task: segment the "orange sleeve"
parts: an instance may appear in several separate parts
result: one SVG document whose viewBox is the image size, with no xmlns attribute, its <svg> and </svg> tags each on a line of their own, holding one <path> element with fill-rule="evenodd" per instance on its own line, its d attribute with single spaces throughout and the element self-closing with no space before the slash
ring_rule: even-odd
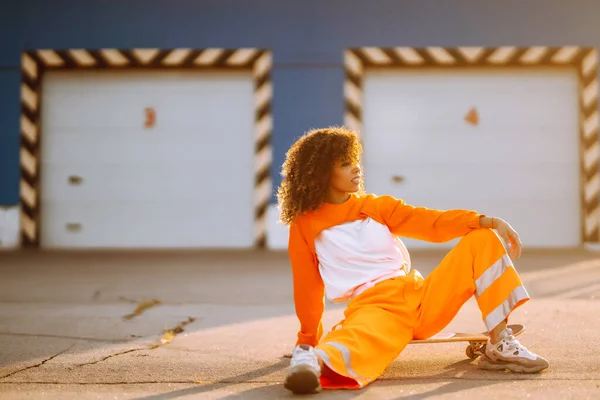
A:
<svg viewBox="0 0 600 400">
<path fill-rule="evenodd" d="M 296 313 L 300 323 L 300 328 L 296 344 L 307 344 L 313 347 L 317 345 L 323 333 L 322 319 L 324 310 L 324 284 L 321 278 L 316 257 L 310 249 L 306 241 L 302 235 L 297 225 L 293 224 L 290 228 L 290 232 L 288 248 L 292 271 L 294 298 Z"/>
<path fill-rule="evenodd" d="M 474 229 L 480 228 L 480 219 L 483 215 L 474 211 L 457 209 L 453 210 L 439 210 L 413 206 L 391 196 L 376 197 L 378 213 L 393 234 L 404 237 L 439 243 L 446 242 L 465 235 Z"/>
</svg>

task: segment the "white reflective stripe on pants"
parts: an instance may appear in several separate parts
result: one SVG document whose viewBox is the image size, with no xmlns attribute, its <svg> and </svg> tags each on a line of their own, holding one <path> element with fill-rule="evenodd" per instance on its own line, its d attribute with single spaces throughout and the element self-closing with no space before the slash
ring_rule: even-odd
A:
<svg viewBox="0 0 600 400">
<path fill-rule="evenodd" d="M 515 305 L 521 301 L 530 298 L 524 286 L 519 286 L 512 291 L 504 302 L 503 302 L 495 309 L 486 316 L 484 320 L 487 327 L 489 331 L 493 330 L 498 324 L 507 318 L 510 312 L 514 309 Z"/>
<path fill-rule="evenodd" d="M 475 297 L 478 298 L 499 278 L 503 275 L 507 268 L 513 268 L 512 263 L 508 255 L 505 254 L 499 259 L 482 274 L 479 278 L 475 280 L 476 291 L 475 292 Z"/>
<path fill-rule="evenodd" d="M 345 346 L 337 342 L 327 342 L 321 344 L 325 345 L 329 345 L 339 350 L 342 356 L 347 373 L 354 379 L 358 382 L 361 387 L 363 386 L 362 380 L 369 382 L 372 380 L 361 376 L 354 372 L 351 361 L 351 355 L 349 349 Z M 315 349 L 315 352 L 321 357 L 323 361 L 329 368 L 338 373 L 332 365 L 328 354 L 324 350 L 320 349 Z"/>
</svg>

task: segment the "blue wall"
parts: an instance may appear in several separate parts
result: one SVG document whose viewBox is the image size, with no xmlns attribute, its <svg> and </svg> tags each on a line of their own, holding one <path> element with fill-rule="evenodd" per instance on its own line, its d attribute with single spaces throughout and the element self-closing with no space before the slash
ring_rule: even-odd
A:
<svg viewBox="0 0 600 400">
<path fill-rule="evenodd" d="M 279 181 L 279 168 L 288 147 L 296 137 L 308 128 L 343 123 L 343 50 L 348 47 L 369 46 L 484 46 L 575 45 L 600 47 L 600 2 L 596 0 L 505 0 L 501 2 L 489 0 L 223 0 L 0 0 L 0 205 L 18 204 L 18 190 L 20 53 L 24 49 L 42 48 L 225 47 L 261 47 L 274 51 L 274 168 L 272 173 L 276 185 Z"/>
</svg>

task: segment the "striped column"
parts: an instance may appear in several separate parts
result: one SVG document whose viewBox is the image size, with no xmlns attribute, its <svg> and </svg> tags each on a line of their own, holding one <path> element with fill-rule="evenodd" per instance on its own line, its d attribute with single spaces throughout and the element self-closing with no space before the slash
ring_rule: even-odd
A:
<svg viewBox="0 0 600 400">
<path fill-rule="evenodd" d="M 20 200 L 22 208 L 21 223 L 21 239 L 23 247 L 39 247 L 39 145 L 41 132 L 39 124 L 41 79 L 45 70 L 52 69 L 131 69 L 180 68 L 211 69 L 215 68 L 230 69 L 244 69 L 252 71 L 255 84 L 254 106 L 255 110 L 255 135 L 254 139 L 255 191 L 254 197 L 255 221 L 255 245 L 260 248 L 266 247 L 266 211 L 270 201 L 272 188 L 271 177 L 272 153 L 271 141 L 272 125 L 272 85 L 271 80 L 272 58 L 271 53 L 261 49 L 251 48 L 229 49 L 216 48 L 194 49 L 183 48 L 179 49 L 97 49 L 37 50 L 25 52 L 22 56 L 21 117 L 21 139 L 20 162 L 21 167 Z"/>
<path fill-rule="evenodd" d="M 345 113 L 344 118 L 346 126 L 360 133 L 362 126 L 362 82 L 365 68 L 386 68 L 463 67 L 508 66 L 529 67 L 550 66 L 574 68 L 578 71 L 580 83 L 579 103 L 580 107 L 580 172 L 581 190 L 580 194 L 582 213 L 581 221 L 583 242 L 600 242 L 600 160 L 598 98 L 598 57 L 596 49 L 573 46 L 556 47 L 534 46 L 525 48 L 510 46 L 492 48 L 480 47 L 459 47 L 453 48 L 431 47 L 422 48 L 400 47 L 389 48 L 367 47 L 346 50 L 344 57 L 346 76 L 344 87 Z"/>
<path fill-rule="evenodd" d="M 39 101 L 40 95 L 39 91 L 42 71 L 43 66 L 35 54 L 23 54 L 22 59 L 21 110 L 20 125 L 21 142 L 20 153 L 20 168 L 21 172 L 20 187 L 21 217 L 21 244 L 27 246 L 38 242 L 38 233 L 39 199 L 38 192 L 39 160 L 39 123 L 40 109 Z"/>
<path fill-rule="evenodd" d="M 363 65 L 360 59 L 352 51 L 346 51 L 344 61 L 345 63 L 346 77 L 344 84 L 344 98 L 345 104 L 344 125 L 358 133 L 362 132 L 362 91 Z"/>
<path fill-rule="evenodd" d="M 267 209 L 271 199 L 272 193 L 271 168 L 272 164 L 272 152 L 271 137 L 273 126 L 271 107 L 273 91 L 270 75 L 272 67 L 272 57 L 270 53 L 264 53 L 254 65 L 255 91 L 255 142 L 255 234 L 256 246 L 260 248 L 266 248 L 267 241 L 266 220 Z"/>
<path fill-rule="evenodd" d="M 598 108 L 598 57 L 596 49 L 587 51 L 579 63 L 580 95 L 580 108 L 581 112 L 580 123 L 581 158 L 580 163 L 582 174 L 581 181 L 583 185 L 582 201 L 584 224 L 584 236 L 587 242 L 600 242 L 600 214 L 598 204 L 600 193 L 599 160 L 600 156 L 598 138 L 598 127 L 599 123 Z"/>
</svg>

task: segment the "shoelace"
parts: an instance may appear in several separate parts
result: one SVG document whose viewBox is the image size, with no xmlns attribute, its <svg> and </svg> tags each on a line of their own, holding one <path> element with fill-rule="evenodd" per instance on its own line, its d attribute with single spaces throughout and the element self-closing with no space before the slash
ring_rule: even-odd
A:
<svg viewBox="0 0 600 400">
<path fill-rule="evenodd" d="M 294 355 L 292 359 L 292 363 L 296 364 L 301 363 L 313 363 L 314 361 L 314 356 L 311 352 L 307 351 L 301 351 L 303 352 L 298 352 Z"/>
<path fill-rule="evenodd" d="M 506 331 L 507 335 L 503 337 L 502 342 L 503 340 L 506 344 L 509 350 L 521 349 L 521 346 L 519 341 L 515 337 L 513 334 L 512 330 L 510 328 L 506 328 Z"/>
</svg>

